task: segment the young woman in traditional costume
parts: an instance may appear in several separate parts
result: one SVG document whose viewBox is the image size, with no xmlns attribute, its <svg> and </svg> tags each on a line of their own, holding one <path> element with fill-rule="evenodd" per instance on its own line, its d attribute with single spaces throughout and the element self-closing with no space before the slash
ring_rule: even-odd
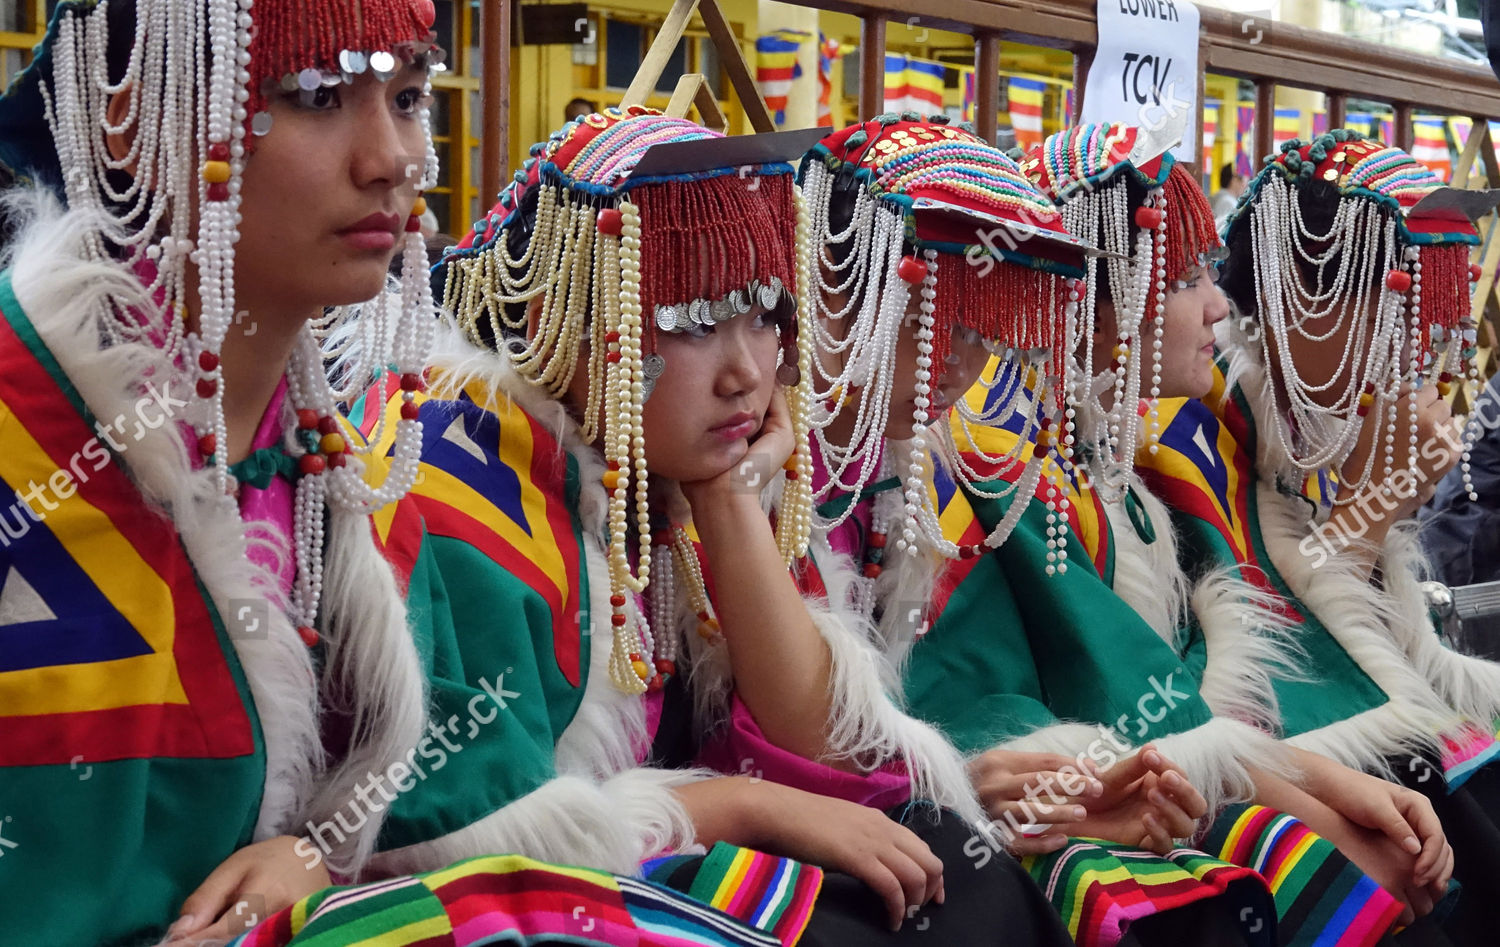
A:
<svg viewBox="0 0 1500 947">
<path fill-rule="evenodd" d="M 953 561 L 932 593 L 931 566 L 886 554 L 875 569 L 876 600 L 900 601 L 902 615 L 929 605 L 933 629 L 913 650 L 907 676 L 913 709 L 944 725 L 966 751 L 978 753 L 974 777 L 991 812 L 1019 831 L 1028 820 L 1070 824 L 1068 815 L 1038 810 L 1037 793 L 1084 809 L 1077 831 L 1128 843 L 1120 848 L 1073 844 L 1055 858 L 1032 864 L 1082 940 L 1113 944 L 1131 920 L 1214 895 L 1238 879 L 1257 885 L 1250 872 L 1198 853 L 1175 854 L 1178 864 L 1158 863 L 1128 890 L 1089 884 L 1090 872 L 1107 869 L 1128 880 L 1128 864 L 1145 873 L 1136 842 L 1169 851 L 1173 835 L 1194 835 L 1194 819 L 1208 808 L 1193 786 L 1212 796 L 1215 810 L 1241 791 L 1250 796 L 1250 764 L 1272 760 L 1276 747 L 1250 726 L 1213 715 L 1181 658 L 1137 612 L 1110 594 L 1093 569 L 1067 568 L 1060 516 L 1088 503 L 1080 521 L 1110 529 L 1102 503 L 1049 472 L 1050 489 L 1026 483 L 1029 465 L 1040 462 L 997 422 L 1036 432 L 1054 466 L 1074 426 L 1084 428 L 1067 375 L 1038 372 L 1030 386 L 1017 385 L 1028 367 L 1023 362 L 992 377 L 961 410 L 958 441 L 970 447 L 940 469 L 935 488 L 939 511 L 926 517 L 890 511 L 909 547 L 925 521 L 939 523 Z M 1345 902 L 1360 919 L 1352 943 L 1370 942 L 1388 927 L 1398 911 L 1393 899 L 1294 821 L 1257 809 L 1219 823 L 1220 831 L 1248 844 L 1281 835 L 1293 843 L 1276 857 L 1325 867 L 1327 889 L 1301 893 L 1303 879 L 1280 890 L 1288 918 Z M 871 189 L 901 193 L 903 175 L 925 184 L 935 173 L 912 174 L 922 144 L 897 141 L 874 164 L 889 156 L 892 185 Z M 1058 299 L 1055 344 L 1072 353 L 1092 320 Z M 1058 767 L 1076 788 L 1090 756 L 1103 767 L 1107 793 L 1057 792 Z M 1192 294 L 1180 308 L 1201 333 L 1223 312 L 1212 296 Z M 836 219 L 813 233 L 837 245 L 859 231 Z M 1046 503 L 1008 521 L 1007 504 L 1035 491 Z M 885 621 L 885 638 L 898 649 L 913 628 Z M 957 467 L 980 482 L 978 489 L 956 487 L 945 471 Z M 953 257 L 956 282 L 989 271 Z M 1024 845 L 1044 852 L 1065 843 L 1059 831 Z M 1160 744 L 1116 767 L 1115 761 L 1154 736 Z M 996 525 L 1011 532 L 1003 545 L 983 556 Z M 1212 229 L 1195 235 L 1190 220 L 1178 233 L 1214 246 Z M 1025 219 L 1034 226 L 1056 214 L 1046 202 Z M 1326 916 L 1303 927 L 1309 943 L 1326 925 Z M 995 252 L 996 231 L 969 259 Z M 1019 394 L 1039 381 L 1053 391 L 1034 397 Z M 1182 756 L 1192 780 L 1165 761 Z M 1132 152 L 1133 130 L 1124 141 L 1116 162 Z M 920 461 L 906 472 L 920 483 L 926 465 Z M 828 293 L 866 262 L 829 281 Z M 1151 155 L 1150 170 L 1165 177 L 1168 168 Z M 1008 601 L 1014 618 L 996 621 Z M 944 269 L 938 265 L 934 278 L 940 294 Z M 923 434 L 941 445 L 947 432 Z M 926 487 L 906 494 L 920 503 Z M 821 193 L 810 171 L 809 193 Z M 1038 402 L 1050 418 L 1035 420 Z M 1079 675 L 1080 659 L 1095 673 Z M 1128 655 L 1132 671 L 1118 669 Z M 982 297 L 970 289 L 964 302 Z"/>
<path fill-rule="evenodd" d="M 1222 359 L 1211 394 L 1163 414 L 1160 450 L 1142 460 L 1154 487 L 1174 511 L 1187 560 L 1208 567 L 1236 565 L 1287 618 L 1292 645 L 1281 654 L 1296 672 L 1273 683 L 1282 734 L 1303 753 L 1309 791 L 1329 803 L 1337 793 L 1321 785 L 1329 760 L 1402 781 L 1430 796 L 1453 844 L 1456 877 L 1467 889 L 1449 929 L 1463 939 L 1492 937 L 1496 921 L 1498 783 L 1494 721 L 1500 708 L 1500 666 L 1450 651 L 1431 626 L 1421 588 L 1422 558 L 1411 527 L 1402 524 L 1461 456 L 1464 447 L 1441 395 L 1454 380 L 1474 376 L 1474 322 L 1470 314 L 1468 248 L 1479 240 L 1465 212 L 1467 198 L 1447 187 L 1404 152 L 1340 129 L 1310 143 L 1292 142 L 1257 176 L 1251 200 L 1231 220 L 1222 282 L 1239 316 L 1221 326 Z M 1241 617 L 1227 610 L 1199 617 L 1207 636 Z"/>
<path fill-rule="evenodd" d="M 538 146 L 498 204 L 444 262 L 446 301 L 459 323 L 435 356 L 424 395 L 388 406 L 386 417 L 419 416 L 427 433 L 414 498 L 380 526 L 391 557 L 410 578 L 409 604 L 431 623 L 432 688 L 441 718 L 490 693 L 503 695 L 504 713 L 468 739 L 396 806 L 375 862 L 387 870 L 416 870 L 479 851 L 502 850 L 623 871 L 696 843 L 715 846 L 706 858 L 669 858 L 652 872 L 793 941 L 808 922 L 807 943 L 879 943 L 933 897 L 940 900 L 899 935 L 981 943 L 1005 923 L 1022 943 L 1066 940 L 1058 921 L 1012 862 L 980 871 L 941 861 L 933 850 L 958 852 L 974 830 L 955 814 L 939 820 L 912 806 L 906 828 L 878 810 L 923 798 L 978 818 L 959 756 L 937 733 L 900 713 L 882 688 L 879 653 L 815 598 L 803 599 L 787 569 L 805 553 L 809 508 L 807 313 L 791 292 L 806 281 L 795 238 L 806 225 L 780 139 L 723 138 L 690 122 L 638 108 L 583 117 Z M 815 906 L 816 869 L 737 847 L 745 844 L 833 869 Z M 768 489 L 778 502 L 773 526 L 761 501 Z"/>
<path fill-rule="evenodd" d="M 107 5 L 65 0 L 32 64 L 0 100 L 0 160 L 37 188 L 10 203 L 25 226 L 0 274 L 0 477 L 19 497 L 0 517 L 0 753 L 1 921 L 17 942 L 94 945 L 206 939 L 218 942 L 297 900 L 256 932 L 256 943 L 277 942 L 310 922 L 321 943 L 366 942 L 377 931 L 393 946 L 454 929 L 461 916 L 463 936 L 554 933 L 557 896 L 586 906 L 607 944 L 644 930 L 682 935 L 670 943 L 768 945 L 767 938 L 667 890 L 601 873 L 560 870 L 519 859 L 491 859 L 373 891 L 325 891 L 332 870 L 348 877 L 363 871 L 389 797 L 374 775 L 391 776 L 422 747 L 425 684 L 392 571 L 371 538 L 370 512 L 401 496 L 414 474 L 418 423 L 396 423 L 399 461 L 371 487 L 360 477 L 365 447 L 339 420 L 318 340 L 353 332 L 368 364 L 421 372 L 434 315 L 416 218 L 436 172 L 425 112 L 433 6 L 424 0 L 260 1 L 115 0 Z M 404 257 L 398 292 L 385 295 L 387 262 L 397 248 Z M 567 943 L 587 943 L 589 927 L 563 931 Z"/>
<path fill-rule="evenodd" d="M 408 461 L 371 486 L 361 476 L 363 446 L 341 427 L 318 339 L 352 318 L 355 303 L 392 347 L 369 346 L 370 357 L 420 371 L 432 310 L 420 240 L 406 231 L 436 173 L 425 113 L 433 6 L 421 0 L 371 0 L 310 4 L 287 0 L 184 2 L 63 0 L 31 65 L 0 99 L 0 159 L 33 188 L 10 196 L 23 225 L 0 275 L 0 478 L 18 499 L 4 510 L 0 560 L 0 812 L 8 845 L 0 865 L 0 917 L 9 936 L 26 943 L 130 943 L 209 930 L 244 895 L 263 914 L 360 867 L 374 845 L 379 818 L 361 819 L 313 870 L 294 852 L 299 825 L 332 818 L 367 771 L 399 758 L 421 735 L 424 684 L 391 571 L 372 539 L 369 512 L 402 495 L 416 470 Z M 400 295 L 383 296 L 390 255 L 405 253 Z M 399 440 L 413 444 L 420 431 L 408 421 Z"/>
</svg>

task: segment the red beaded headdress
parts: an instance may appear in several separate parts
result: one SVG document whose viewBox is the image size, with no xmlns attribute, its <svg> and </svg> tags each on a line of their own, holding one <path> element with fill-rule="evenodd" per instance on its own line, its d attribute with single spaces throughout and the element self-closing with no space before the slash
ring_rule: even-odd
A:
<svg viewBox="0 0 1500 947">
<path fill-rule="evenodd" d="M 802 173 L 812 218 L 811 272 L 819 289 L 813 301 L 822 322 L 839 324 L 836 337 L 820 329 L 814 396 L 829 406 L 828 422 L 845 410 L 856 416 L 851 444 L 832 443 L 822 428 L 815 435 L 830 477 L 822 492 L 858 492 L 879 474 L 898 340 L 909 324 L 906 313 L 913 293 L 920 293 L 913 469 L 920 466 L 929 443 L 951 473 L 985 496 L 1019 493 L 1006 518 L 984 542 L 990 549 L 1001 545 L 1025 509 L 1053 448 L 1067 449 L 1055 437 L 1073 330 L 1070 278 L 1082 275 L 1080 265 L 1087 246 L 1064 230 L 1059 212 L 1023 176 L 1013 160 L 963 127 L 950 126 L 942 117 L 923 122 L 911 113 L 882 116 L 826 136 L 803 160 Z M 933 415 L 947 417 L 947 405 L 933 406 L 930 393 L 946 371 L 954 333 L 965 333 L 1007 358 L 980 410 L 958 404 L 958 425 L 969 445 L 961 451 L 947 423 L 927 426 Z M 915 551 L 915 536 L 948 557 L 975 554 L 981 547 L 959 547 L 941 535 L 922 477 L 914 472 L 906 478 L 907 521 L 896 547 Z M 983 428 L 1005 424 L 1019 435 L 1012 449 L 986 456 L 970 424 Z M 989 494 L 977 484 L 1019 465 L 1026 469 L 1000 494 Z M 968 463 L 980 457 L 986 470 L 980 475 Z"/>
<path fill-rule="evenodd" d="M 1464 192 L 1451 189 L 1407 152 L 1340 128 L 1309 142 L 1288 141 L 1257 175 L 1228 224 L 1227 233 L 1237 252 L 1226 273 L 1238 283 L 1246 272 L 1252 281 L 1263 359 L 1273 359 L 1272 340 L 1315 331 L 1322 338 L 1344 326 L 1347 333 L 1348 382 L 1331 407 L 1323 404 L 1324 381 L 1305 382 L 1289 352 L 1279 354 L 1292 433 L 1277 431 L 1288 446 L 1288 462 L 1306 473 L 1343 464 L 1368 413 L 1375 412 L 1392 431 L 1398 426 L 1398 389 L 1409 384 L 1414 408 L 1416 383 L 1434 382 L 1445 395 L 1455 377 L 1478 385 L 1477 324 L 1471 312 L 1471 283 L 1479 277 L 1479 266 L 1469 264 L 1469 248 L 1481 242 L 1470 217 L 1494 208 L 1499 192 Z M 1333 211 L 1326 233 L 1314 233 L 1303 220 L 1316 185 L 1325 186 Z M 1393 474 L 1394 441 L 1387 436 L 1382 476 L 1376 476 L 1379 451 L 1372 451 L 1363 473 L 1346 484 L 1352 493 Z M 1417 425 L 1415 410 L 1410 410 L 1404 438 L 1413 458 L 1407 472 L 1415 476 Z M 1302 285 L 1311 273 L 1324 287 L 1340 286 L 1336 295 L 1312 297 L 1313 288 Z M 1472 418 L 1465 433 L 1466 446 L 1478 433 Z M 1467 459 L 1462 474 L 1472 493 Z M 1368 301 L 1369 311 L 1358 308 L 1357 300 Z"/>
<path fill-rule="evenodd" d="M 446 305 L 472 343 L 496 347 L 521 376 L 558 398 L 565 393 L 585 350 L 589 380 L 588 406 L 603 406 L 604 431 L 593 407 L 583 412 L 582 433 L 587 441 L 602 437 L 611 520 L 609 559 L 615 645 L 611 678 L 628 693 L 642 691 L 659 679 L 639 656 L 644 634 L 630 627 L 629 594 L 644 591 L 651 575 L 654 548 L 641 411 L 666 363 L 656 351 L 656 334 L 725 321 L 758 306 L 779 316 L 783 349 L 776 379 L 784 386 L 798 447 L 786 470 L 776 524 L 777 543 L 786 562 L 805 555 L 811 519 L 811 463 L 807 440 L 808 378 L 805 277 L 797 247 L 804 218 L 790 168 L 767 141 L 783 136 L 723 136 L 686 120 L 634 105 L 582 117 L 537 145 L 489 214 L 444 258 Z M 639 555 L 633 576 L 628 553 L 627 510 L 633 497 Z M 535 302 L 541 308 L 532 327 L 526 308 Z"/>
</svg>

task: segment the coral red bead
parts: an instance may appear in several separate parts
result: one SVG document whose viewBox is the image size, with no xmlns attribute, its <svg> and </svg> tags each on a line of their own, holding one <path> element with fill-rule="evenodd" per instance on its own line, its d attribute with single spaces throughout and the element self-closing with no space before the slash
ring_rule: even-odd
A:
<svg viewBox="0 0 1500 947">
<path fill-rule="evenodd" d="M 622 233 L 622 217 L 620 211 L 613 209 L 604 209 L 598 213 L 596 225 L 599 232 L 606 235 L 617 236 Z"/>
<path fill-rule="evenodd" d="M 875 579 L 881 574 L 882 568 L 880 564 L 876 563 L 865 563 L 862 569 L 862 573 L 866 578 Z"/>
<path fill-rule="evenodd" d="M 329 468 L 341 468 L 346 466 L 347 462 L 347 455 L 343 453 L 334 454 L 328 455 L 327 460 Z"/>
<path fill-rule="evenodd" d="M 647 685 L 650 692 L 659 692 L 664 686 L 664 680 L 661 674 L 654 674 L 651 678 Z"/>
<path fill-rule="evenodd" d="M 1146 207 L 1139 207 L 1135 212 L 1134 219 L 1138 227 L 1149 230 L 1157 228 L 1164 219 L 1164 213 L 1160 208 Z"/>
<path fill-rule="evenodd" d="M 319 420 L 318 414 L 313 409 L 299 409 L 297 412 L 298 424 L 299 428 L 306 430 L 312 430 L 317 428 Z"/>
<path fill-rule="evenodd" d="M 887 534 L 879 531 L 870 533 L 867 543 L 871 548 L 884 548 L 887 544 Z"/>
<path fill-rule="evenodd" d="M 615 363 L 620 361 L 620 352 L 609 352 L 606 357 L 608 362 Z"/>
<path fill-rule="evenodd" d="M 220 183 L 208 184 L 207 193 L 207 200 L 215 202 L 219 202 L 228 201 L 230 194 L 228 183 Z"/>
<path fill-rule="evenodd" d="M 908 283 L 921 283 L 925 278 L 928 271 L 927 263 L 912 256 L 905 256 L 898 265 L 897 275 L 900 279 Z"/>
<path fill-rule="evenodd" d="M 297 630 L 298 635 L 306 646 L 310 648 L 316 646 L 320 639 L 318 632 L 313 628 L 306 626 L 300 626 Z"/>
<path fill-rule="evenodd" d="M 230 149 L 228 144 L 223 142 L 215 142 L 209 146 L 208 153 L 208 159 L 215 161 L 228 161 L 230 157 Z"/>
<path fill-rule="evenodd" d="M 623 608 L 626 603 L 626 597 L 620 593 L 613 593 L 610 598 L 610 604 L 615 608 Z"/>
<path fill-rule="evenodd" d="M 1392 270 L 1388 272 L 1385 283 L 1388 288 L 1394 292 L 1403 293 L 1409 290 L 1412 284 L 1412 278 L 1410 274 L 1401 270 Z"/>
<path fill-rule="evenodd" d="M 612 624 L 616 626 L 624 626 L 626 622 L 626 615 L 619 613 L 614 613 L 611 617 Z"/>
<path fill-rule="evenodd" d="M 415 215 L 409 215 L 406 221 L 404 229 L 406 233 L 418 233 L 421 229 L 421 218 Z"/>
<path fill-rule="evenodd" d="M 977 552 L 973 546 L 966 546 L 959 549 L 959 555 L 960 559 L 966 560 L 974 558 L 977 556 Z"/>
<path fill-rule="evenodd" d="M 1149 398 L 1142 398 L 1139 399 L 1137 408 L 1138 416 L 1145 417 L 1149 412 L 1151 403 Z"/>
<path fill-rule="evenodd" d="M 1468 269 L 1470 282 L 1474 282 L 1479 280 L 1482 274 L 1482 267 L 1478 264 L 1470 264 Z"/>
<path fill-rule="evenodd" d="M 323 456 L 319 454 L 305 454 L 298 459 L 299 471 L 305 475 L 317 475 L 323 473 L 326 468 L 326 462 Z"/>
<path fill-rule="evenodd" d="M 339 429 L 337 421 L 332 416 L 324 416 L 319 418 L 316 428 L 321 435 L 325 435 L 337 433 Z"/>
<path fill-rule="evenodd" d="M 606 343 L 618 343 L 621 337 L 619 332 L 615 331 L 610 331 L 606 333 L 605 339 Z"/>
<path fill-rule="evenodd" d="M 423 381 L 421 375 L 417 373 L 403 373 L 400 378 L 400 386 L 403 391 L 418 391 L 423 389 Z"/>
<path fill-rule="evenodd" d="M 675 663 L 668 659 L 657 659 L 654 663 L 655 668 L 660 674 L 668 676 L 676 673 Z"/>
<path fill-rule="evenodd" d="M 217 390 L 217 382 L 212 379 L 199 379 L 196 384 L 196 392 L 199 397 L 205 399 L 213 397 Z"/>
<path fill-rule="evenodd" d="M 414 403 L 407 402 L 402 404 L 401 409 L 401 416 L 403 420 L 413 421 L 418 419 L 420 411 L 419 406 Z"/>
<path fill-rule="evenodd" d="M 216 435 L 210 433 L 200 436 L 198 443 L 200 454 L 206 457 L 214 455 L 217 447 Z"/>
<path fill-rule="evenodd" d="M 198 361 L 201 369 L 205 372 L 211 372 L 218 368 L 220 360 L 218 355 L 210 351 L 204 351 L 200 353 Z"/>
</svg>

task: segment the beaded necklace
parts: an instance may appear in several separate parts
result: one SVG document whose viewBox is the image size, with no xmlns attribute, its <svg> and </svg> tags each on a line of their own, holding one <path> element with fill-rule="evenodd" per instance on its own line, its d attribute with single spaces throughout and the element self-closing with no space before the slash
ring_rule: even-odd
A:
<svg viewBox="0 0 1500 947">
<path fill-rule="evenodd" d="M 95 261 L 140 272 L 143 259 L 155 270 L 147 290 L 161 300 L 162 326 L 108 301 L 95 316 L 108 343 L 149 341 L 189 366 L 195 397 L 187 411 L 203 461 L 215 467 L 225 509 L 234 509 L 235 484 L 223 453 L 227 444 L 220 351 L 236 316 L 233 253 L 241 221 L 242 173 L 256 138 L 272 132 L 267 94 L 352 81 L 369 67 L 382 80 L 395 75 L 397 59 L 437 67 L 442 54 L 431 45 L 432 0 L 329 0 L 311 5 L 289 0 L 138 0 L 124 76 L 112 84 L 108 75 L 109 18 L 91 4 L 62 3 L 57 11 L 48 77 L 37 79 L 37 92 L 51 126 L 68 208 L 91 211 L 110 224 L 85 236 L 86 251 Z M 305 643 L 315 644 L 323 578 L 324 510 L 369 513 L 403 496 L 416 476 L 421 428 L 412 402 L 432 337 L 432 304 L 418 219 L 426 204 L 419 196 L 405 225 L 399 313 L 391 333 L 386 296 L 365 307 L 343 307 L 300 329 L 286 368 L 289 401 L 295 410 L 300 477 L 295 490 L 293 538 L 297 569 L 289 611 Z M 365 359 L 351 377 L 372 378 L 374 368 L 395 365 L 405 397 L 389 472 L 379 486 L 370 486 L 347 460 L 371 449 L 351 446 L 338 430 L 337 396 L 325 375 L 320 342 L 348 327 L 357 314 L 371 323 L 359 331 Z M 426 145 L 418 193 L 436 184 L 437 163 L 426 105 L 419 110 Z M 194 333 L 184 325 L 187 264 L 197 267 L 198 320 Z M 118 124 L 104 120 L 112 95 L 129 94 L 127 114 Z M 112 158 L 106 135 L 134 133 L 129 155 Z M 123 190 L 112 183 L 109 175 L 133 165 L 136 172 Z"/>
</svg>

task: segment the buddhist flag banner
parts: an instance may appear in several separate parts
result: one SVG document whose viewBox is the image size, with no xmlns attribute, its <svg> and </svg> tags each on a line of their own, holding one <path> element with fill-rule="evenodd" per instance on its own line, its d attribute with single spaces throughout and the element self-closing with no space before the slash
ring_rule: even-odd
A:
<svg viewBox="0 0 1500 947">
<path fill-rule="evenodd" d="M 1301 126 L 1301 114 L 1299 109 L 1285 109 L 1279 108 L 1275 110 L 1273 139 L 1275 147 L 1278 152 L 1284 143 L 1299 137 Z"/>
<path fill-rule="evenodd" d="M 1445 182 L 1451 178 L 1452 170 L 1451 158 L 1445 133 L 1443 119 L 1435 117 L 1413 118 L 1413 145 L 1410 153 L 1417 161 L 1426 166 Z"/>
<path fill-rule="evenodd" d="M 812 37 L 807 32 L 791 30 L 779 30 L 756 38 L 756 83 L 777 126 L 784 124 L 788 97 L 794 80 L 802 75 L 798 59 L 799 47 Z"/>
<path fill-rule="evenodd" d="M 1363 135 L 1370 136 L 1374 117 L 1371 113 L 1363 112 L 1348 112 L 1345 118 L 1345 127 L 1358 132 Z"/>
<path fill-rule="evenodd" d="M 1203 145 L 1206 151 L 1213 148 L 1217 140 L 1220 107 L 1218 102 L 1212 101 L 1205 105 L 1203 127 Z"/>
<path fill-rule="evenodd" d="M 1025 150 L 1040 144 L 1044 138 L 1042 117 L 1045 94 L 1045 85 L 1042 81 L 1022 78 L 1012 78 L 1009 82 L 1008 92 L 1010 121 L 1015 134 L 1017 147 Z"/>
<path fill-rule="evenodd" d="M 831 110 L 831 102 L 832 80 L 831 75 L 833 62 L 839 56 L 840 46 L 837 40 L 819 32 L 819 92 L 817 122 L 819 127 L 834 127 L 834 122 Z"/>
<path fill-rule="evenodd" d="M 887 53 L 885 59 L 885 96 L 884 109 L 888 112 L 914 111 L 924 116 L 941 113 L 943 109 L 943 92 L 947 67 L 940 63 L 922 60 L 895 53 Z"/>
<path fill-rule="evenodd" d="M 1236 151 L 1235 159 L 1236 173 L 1247 178 L 1253 177 L 1255 164 L 1251 153 L 1254 146 L 1253 126 L 1255 111 L 1253 107 L 1237 106 Z"/>
</svg>

